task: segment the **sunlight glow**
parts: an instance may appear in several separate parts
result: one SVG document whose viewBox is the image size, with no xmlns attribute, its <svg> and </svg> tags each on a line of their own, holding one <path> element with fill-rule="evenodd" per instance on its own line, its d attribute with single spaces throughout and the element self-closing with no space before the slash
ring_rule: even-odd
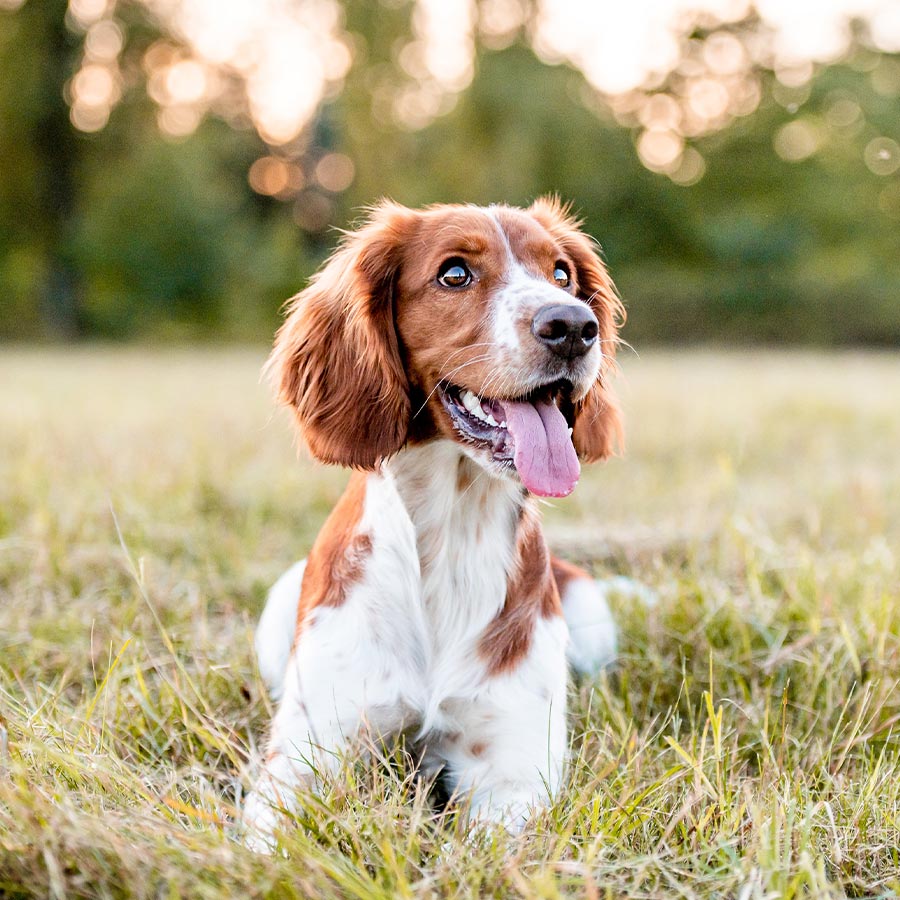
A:
<svg viewBox="0 0 900 900">
<path fill-rule="evenodd" d="M 792 114 L 806 102 L 816 67 L 846 56 L 852 41 L 854 20 L 865 24 L 873 50 L 871 87 L 886 99 L 900 97 L 900 63 L 876 52 L 900 52 L 900 2 L 896 0 L 629 0 L 625 4 L 587 0 L 438 0 L 413 0 L 411 38 L 391 50 L 397 71 L 372 74 L 373 113 L 412 131 L 449 112 L 474 77 L 476 40 L 497 50 L 522 37 L 547 64 L 568 63 L 582 71 L 589 86 L 585 103 L 611 110 L 618 123 L 634 130 L 638 154 L 645 165 L 681 184 L 694 184 L 705 172 L 705 162 L 690 141 L 726 127 L 736 118 L 753 114 L 762 99 L 761 66 L 775 72 L 771 96 Z M 171 35 L 150 45 L 142 61 L 161 130 L 173 138 L 186 137 L 210 111 L 241 127 L 253 126 L 274 151 L 251 169 L 251 185 L 262 195 L 297 198 L 294 216 L 310 225 L 321 221 L 331 201 L 311 185 L 333 194 L 346 189 L 354 178 L 353 162 L 337 153 L 311 159 L 289 176 L 288 167 L 306 151 L 309 127 L 323 101 L 338 94 L 362 39 L 346 32 L 340 0 L 139 0 Z M 87 132 L 103 128 L 124 87 L 118 59 L 126 39 L 115 12 L 127 0 L 69 0 L 67 22 L 85 35 L 83 64 L 67 87 L 73 125 Z M 774 135 L 773 148 L 786 160 L 801 161 L 819 150 L 829 129 L 863 128 L 859 106 L 852 98 L 836 96 L 821 120 L 796 119 Z M 873 139 L 866 151 L 865 164 L 876 174 L 895 172 L 896 150 Z M 22 0 L 0 0 L 0 8 L 16 8 Z M 747 28 L 746 18 L 757 14 L 760 25 Z M 740 35 L 727 30 L 742 23 Z"/>
<path fill-rule="evenodd" d="M 108 62 L 115 60 L 122 49 L 124 44 L 124 35 L 122 29 L 114 20 L 104 19 L 90 27 L 85 38 L 85 54 L 89 59 Z"/>
<path fill-rule="evenodd" d="M 329 153 L 322 157 L 315 166 L 314 174 L 317 181 L 325 190 L 334 193 L 339 193 L 348 188 L 354 179 L 355 173 L 355 167 L 351 159 L 347 155 L 336 153 Z"/>
<path fill-rule="evenodd" d="M 750 10 L 749 0 L 633 0 L 624 4 L 595 3 L 584 0 L 541 0 L 536 42 L 538 51 L 553 58 L 568 60 L 581 69 L 597 89 L 610 95 L 634 89 L 677 66 L 682 38 L 693 21 L 707 27 L 741 20 Z M 854 17 L 869 23 L 876 47 L 889 53 L 900 49 L 900 4 L 893 0 L 756 0 L 754 7 L 773 35 L 766 62 L 786 67 L 800 63 L 833 61 L 847 51 L 852 36 L 850 25 Z M 717 74 L 734 74 L 746 66 L 745 50 L 737 39 L 723 32 L 710 41 L 704 51 L 706 66 Z"/>
<path fill-rule="evenodd" d="M 410 82 L 397 92 L 392 105 L 393 118 L 402 127 L 417 129 L 423 127 L 453 106 L 447 100 L 467 87 L 474 76 L 474 43 L 475 13 L 474 0 L 417 0 L 412 17 L 414 39 L 401 48 L 397 57 L 400 66 L 410 77 Z"/>
<path fill-rule="evenodd" d="M 300 167 L 281 158 L 273 156 L 265 156 L 255 161 L 249 170 L 248 179 L 251 187 L 259 194 L 270 196 L 291 196 L 304 187 L 304 177 Z"/>
<path fill-rule="evenodd" d="M 287 144 L 303 133 L 323 99 L 337 90 L 352 61 L 350 43 L 342 28 L 342 10 L 334 0 L 141 0 L 153 16 L 158 19 L 185 49 L 163 39 L 150 46 L 144 60 L 150 96 L 160 107 L 158 118 L 161 129 L 177 138 L 193 131 L 207 112 L 216 106 L 221 92 L 237 78 L 245 87 L 247 113 L 264 140 L 273 145 Z M 98 61 L 114 61 L 124 45 L 122 27 L 114 17 L 117 0 L 69 0 L 69 13 L 74 26 L 86 32 L 83 73 Z M 82 111 L 72 117 L 76 127 L 94 130 L 100 115 L 86 116 Z M 81 93 L 78 73 L 72 83 L 75 94 Z"/>
</svg>

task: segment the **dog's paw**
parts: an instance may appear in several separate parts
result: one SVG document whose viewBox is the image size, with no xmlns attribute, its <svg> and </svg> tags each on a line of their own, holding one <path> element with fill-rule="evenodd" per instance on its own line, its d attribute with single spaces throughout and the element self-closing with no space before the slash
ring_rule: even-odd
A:
<svg viewBox="0 0 900 900">
<path fill-rule="evenodd" d="M 251 851 L 264 855 L 274 855 L 279 847 L 275 832 L 279 822 L 279 811 L 270 800 L 257 791 L 253 791 L 248 796 L 243 808 L 237 837 L 240 842 Z"/>
</svg>

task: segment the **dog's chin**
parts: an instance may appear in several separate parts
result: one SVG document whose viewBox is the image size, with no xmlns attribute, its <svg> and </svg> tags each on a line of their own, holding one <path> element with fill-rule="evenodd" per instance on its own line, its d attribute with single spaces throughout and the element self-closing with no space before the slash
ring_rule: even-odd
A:
<svg viewBox="0 0 900 900">
<path fill-rule="evenodd" d="M 567 379 L 555 379 L 519 395 L 503 397 L 486 397 L 451 382 L 442 382 L 437 388 L 447 432 L 458 443 L 465 454 L 492 475 L 520 483 L 538 496 L 566 496 L 573 489 L 578 476 L 578 463 L 572 443 L 576 398 L 584 395 L 584 390 Z"/>
</svg>

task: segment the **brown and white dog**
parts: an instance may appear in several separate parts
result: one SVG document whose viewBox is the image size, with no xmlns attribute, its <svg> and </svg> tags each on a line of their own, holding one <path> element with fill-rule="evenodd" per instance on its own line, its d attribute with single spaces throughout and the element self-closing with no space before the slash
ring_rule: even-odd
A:
<svg viewBox="0 0 900 900">
<path fill-rule="evenodd" d="M 377 207 L 361 229 L 349 235 L 307 289 L 294 298 L 267 365 L 282 401 L 293 408 L 301 436 L 316 459 L 356 469 L 307 558 L 286 572 L 271 590 L 256 638 L 260 669 L 278 703 L 263 770 L 243 812 L 250 846 L 271 850 L 279 809 L 292 809 L 296 786 L 336 766 L 342 750 L 363 732 L 385 738 L 403 731 L 417 738 L 454 793 L 468 795 L 473 816 L 520 829 L 534 808 L 548 804 L 561 779 L 566 751 L 566 656 L 576 669 L 591 671 L 613 658 L 616 634 L 600 581 L 548 554 L 534 497 L 563 497 L 575 488 L 581 464 L 608 457 L 621 434 L 620 417 L 608 384 L 622 309 L 592 242 L 556 200 L 540 199 L 528 209 L 442 205 L 416 211 L 387 202 Z"/>
</svg>

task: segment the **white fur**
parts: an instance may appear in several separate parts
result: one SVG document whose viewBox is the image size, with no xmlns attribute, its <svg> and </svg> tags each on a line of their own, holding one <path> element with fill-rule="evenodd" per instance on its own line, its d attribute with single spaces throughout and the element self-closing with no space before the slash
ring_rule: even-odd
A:
<svg viewBox="0 0 900 900">
<path fill-rule="evenodd" d="M 538 618 L 529 652 L 510 674 L 490 675 L 478 647 L 482 633 L 503 607 L 514 551 L 520 503 L 531 503 L 514 483 L 477 470 L 475 481 L 461 491 L 456 486 L 462 454 L 458 445 L 445 440 L 401 452 L 380 475 L 368 475 L 363 517 L 358 530 L 369 534 L 374 544 L 362 577 L 339 608 L 316 608 L 303 624 L 281 680 L 274 671 L 283 656 L 283 634 L 293 632 L 287 595 L 299 595 L 300 563 L 283 575 L 269 597 L 273 606 L 257 644 L 266 679 L 284 691 L 271 731 L 268 762 L 244 809 L 248 844 L 262 851 L 273 848 L 278 807 L 291 808 L 298 783 L 315 784 L 317 775 L 331 770 L 348 743 L 362 733 L 388 737 L 414 726 L 430 758 L 442 761 L 452 789 L 470 798 L 472 815 L 520 829 L 533 808 L 546 805 L 561 780 L 565 755 L 566 658 L 567 630 L 562 617 Z"/>
<path fill-rule="evenodd" d="M 523 393 L 540 384 L 543 377 L 540 373 L 521 371 L 521 332 L 530 330 L 530 323 L 539 309 L 545 305 L 584 306 L 584 302 L 543 277 L 528 271 L 518 259 L 513 251 L 499 218 L 496 207 L 487 207 L 484 211 L 490 217 L 502 239 L 507 259 L 502 288 L 497 292 L 492 304 L 492 336 L 499 352 L 498 359 L 504 369 L 514 373 Z M 598 343 L 588 351 L 584 364 L 593 368 L 583 381 L 589 385 L 598 376 L 602 358 L 602 350 Z M 531 379 L 535 380 L 533 384 L 526 383 Z"/>
<path fill-rule="evenodd" d="M 273 699 L 279 699 L 282 693 L 283 680 L 294 638 L 301 585 L 307 561 L 303 559 L 293 565 L 283 573 L 268 592 L 266 603 L 255 634 L 255 646 L 260 673 L 266 684 Z"/>
<path fill-rule="evenodd" d="M 473 467 L 476 479 L 463 496 L 457 489 L 457 474 L 460 461 L 459 445 L 445 441 L 407 450 L 392 461 L 391 468 L 396 474 L 399 491 L 416 533 L 418 561 L 426 560 L 424 571 L 420 570 L 419 596 L 425 644 L 427 648 L 427 695 L 422 724 L 423 732 L 444 726 L 441 707 L 446 698 L 467 693 L 472 683 L 482 678 L 481 663 L 474 651 L 478 639 L 504 605 L 508 572 L 513 562 L 515 536 L 521 489 L 508 479 L 501 480 Z M 430 486 L 424 491 L 417 488 L 426 479 Z M 490 535 L 488 541 L 478 535 Z"/>
<path fill-rule="evenodd" d="M 561 597 L 563 612 L 569 635 L 567 658 L 570 666 L 579 674 L 593 675 L 614 661 L 617 650 L 617 629 L 607 599 L 613 595 L 623 601 L 637 600 L 649 606 L 655 604 L 657 598 L 654 592 L 636 580 L 621 575 L 606 579 L 574 579 L 566 585 Z M 278 699 L 293 637 L 305 560 L 300 560 L 283 573 L 271 590 L 256 634 L 256 647 L 260 670 L 274 699 Z"/>
<path fill-rule="evenodd" d="M 570 635 L 568 659 L 573 668 L 581 674 L 593 674 L 614 660 L 617 647 L 616 629 L 608 603 L 604 583 L 591 579 L 575 578 L 567 584 L 561 596 L 563 611 Z"/>
</svg>

